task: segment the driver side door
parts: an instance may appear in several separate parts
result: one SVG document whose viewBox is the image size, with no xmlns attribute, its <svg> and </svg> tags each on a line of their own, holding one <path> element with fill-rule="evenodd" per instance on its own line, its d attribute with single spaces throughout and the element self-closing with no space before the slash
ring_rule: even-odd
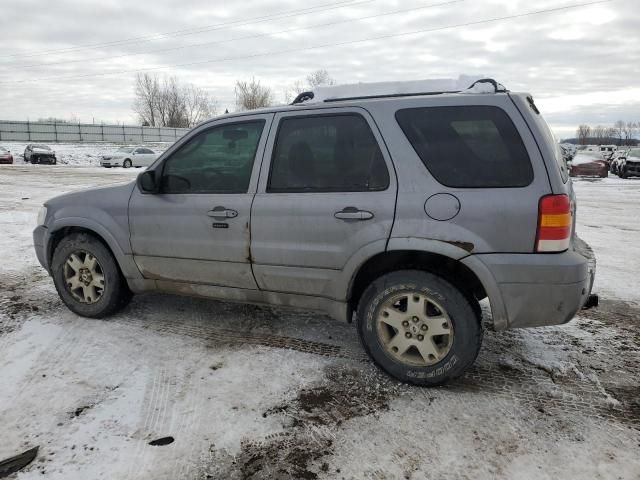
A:
<svg viewBox="0 0 640 480">
<path fill-rule="evenodd" d="M 264 149 L 265 140 L 273 114 L 263 114 L 225 120 L 200 127 L 171 151 L 155 170 L 160 179 L 160 192 L 156 194 L 142 193 L 136 185 L 130 201 L 129 216 L 132 248 L 135 261 L 144 277 L 159 282 L 179 282 L 251 289 L 257 289 L 250 265 L 250 211 L 257 184 L 257 178 Z"/>
</svg>

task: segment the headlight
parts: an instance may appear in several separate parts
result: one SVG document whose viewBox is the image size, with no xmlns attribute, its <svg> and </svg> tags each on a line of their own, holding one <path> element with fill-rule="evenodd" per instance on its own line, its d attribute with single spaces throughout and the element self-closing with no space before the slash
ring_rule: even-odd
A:
<svg viewBox="0 0 640 480">
<path fill-rule="evenodd" d="M 42 205 L 38 213 L 37 220 L 37 225 L 39 226 L 44 225 L 47 213 L 47 207 Z"/>
</svg>

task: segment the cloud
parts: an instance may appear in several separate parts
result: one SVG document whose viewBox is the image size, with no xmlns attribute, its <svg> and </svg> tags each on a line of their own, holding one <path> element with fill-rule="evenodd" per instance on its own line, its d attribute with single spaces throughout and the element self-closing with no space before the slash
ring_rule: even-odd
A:
<svg viewBox="0 0 640 480">
<path fill-rule="evenodd" d="M 117 73 L 180 64 L 194 64 L 157 70 L 203 87 L 219 99 L 222 109 L 233 106 L 235 80 L 254 76 L 280 93 L 282 88 L 317 68 L 325 68 L 341 83 L 428 78 L 490 72 L 511 90 L 532 92 L 553 129 L 567 133 L 582 121 L 610 124 L 616 120 L 639 118 L 637 82 L 640 62 L 639 34 L 640 14 L 635 0 L 622 0 L 580 8 L 456 28 L 445 27 L 578 3 L 568 0 L 561 4 L 550 1 L 467 0 L 431 8 L 417 8 L 442 1 L 359 0 L 330 9 L 329 0 L 317 0 L 311 4 L 287 0 L 249 0 L 218 5 L 208 0 L 183 0 L 178 7 L 148 0 L 88 2 L 77 0 L 44 3 L 36 0 L 5 0 L 3 4 L 3 48 L 0 54 L 0 117 L 16 119 L 78 115 L 82 120 L 135 121 L 131 108 L 134 73 Z M 205 26 L 239 21 L 307 8 L 307 13 L 239 25 L 218 26 L 189 36 L 185 33 Z M 317 48 L 311 47 L 388 35 L 397 35 L 386 39 Z M 413 8 L 413 11 L 361 20 L 357 18 Z M 72 49 L 78 45 L 110 43 L 90 49 Z M 137 42 L 111 43 L 133 37 L 146 37 Z M 182 34 L 161 36 L 157 33 L 182 30 Z M 410 35 L 398 35 L 418 30 L 432 30 Z M 300 51 L 283 54 L 273 53 L 295 49 Z M 265 34 L 251 40 L 238 38 Z M 27 67 L 42 62 L 50 65 Z M 316 26 L 337 21 L 336 25 Z M 51 77 L 45 81 L 29 81 Z"/>
</svg>

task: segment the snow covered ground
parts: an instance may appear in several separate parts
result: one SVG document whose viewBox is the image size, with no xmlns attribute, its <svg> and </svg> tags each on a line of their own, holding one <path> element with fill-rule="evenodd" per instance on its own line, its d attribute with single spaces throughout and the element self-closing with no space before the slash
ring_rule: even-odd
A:
<svg viewBox="0 0 640 480">
<path fill-rule="evenodd" d="M 117 149 L 124 146 L 145 146 L 159 154 L 165 151 L 173 143 L 150 143 L 130 145 L 110 143 L 64 143 L 48 144 L 53 151 L 55 151 L 58 163 L 64 165 L 99 166 L 101 157 L 108 154 L 112 154 Z M 23 153 L 26 146 L 30 143 L 43 143 L 41 142 L 0 142 L 0 145 L 11 151 L 14 157 L 14 164 L 23 164 Z"/>
<path fill-rule="evenodd" d="M 363 355 L 354 328 L 315 314 L 160 295 L 138 296 L 123 312 L 108 320 L 89 320 L 75 316 L 61 305 L 50 279 L 34 257 L 31 234 L 38 208 L 49 197 L 70 190 L 131 180 L 139 170 L 23 165 L 19 160 L 15 166 L 0 167 L 0 392 L 0 460 L 39 445 L 37 460 L 10 478 L 23 479 L 300 479 L 364 478 L 377 480 L 403 478 L 640 479 L 640 294 L 637 273 L 640 266 L 640 179 L 577 180 L 579 234 L 593 246 L 598 259 L 597 291 L 601 294 L 601 308 L 583 312 L 569 325 L 498 333 L 488 331 L 478 362 L 463 378 L 443 388 L 422 389 L 399 384 L 378 371 Z M 153 447 L 149 442 L 171 435 L 173 443 Z"/>
</svg>

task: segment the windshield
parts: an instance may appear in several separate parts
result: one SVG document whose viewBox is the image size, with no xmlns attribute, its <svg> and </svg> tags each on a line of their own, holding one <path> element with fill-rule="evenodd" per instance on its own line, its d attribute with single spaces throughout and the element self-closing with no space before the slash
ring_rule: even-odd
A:
<svg viewBox="0 0 640 480">
<path fill-rule="evenodd" d="M 130 147 L 122 147 L 118 149 L 117 152 L 127 153 L 131 153 L 134 149 Z"/>
<path fill-rule="evenodd" d="M 46 150 L 50 150 L 49 146 L 38 144 L 35 145 L 34 144 L 32 148 L 36 148 Z"/>
<path fill-rule="evenodd" d="M 6 152 L 9 151 L 5 148 L 1 146 L 0 147 L 0 152 Z"/>
</svg>

